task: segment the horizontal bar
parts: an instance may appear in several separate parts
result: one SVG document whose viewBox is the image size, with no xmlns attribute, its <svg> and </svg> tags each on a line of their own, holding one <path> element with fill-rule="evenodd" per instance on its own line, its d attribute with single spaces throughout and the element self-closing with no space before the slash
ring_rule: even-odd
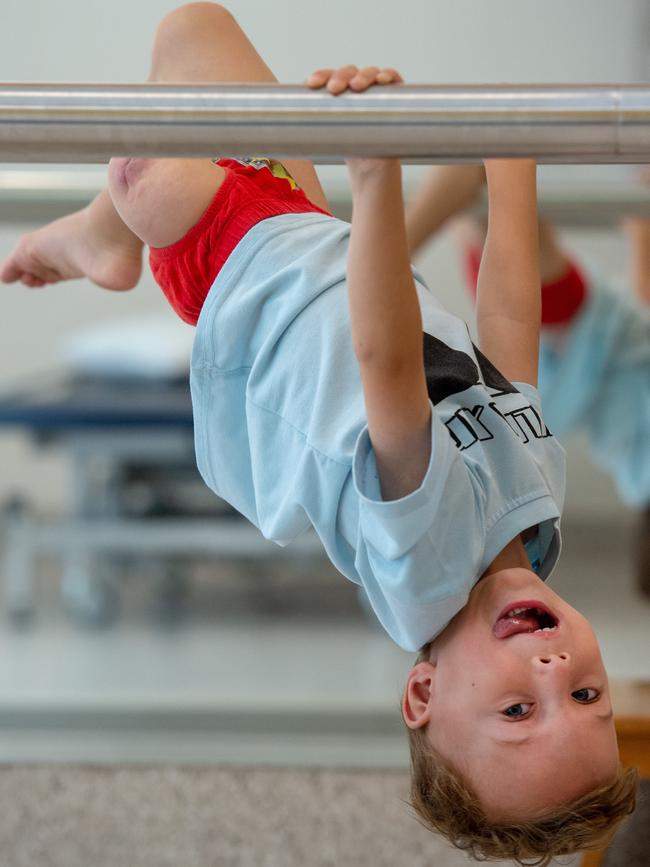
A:
<svg viewBox="0 0 650 867">
<path fill-rule="evenodd" d="M 309 157 L 318 162 L 338 162 L 349 156 L 396 156 L 407 162 L 473 162 L 483 157 L 532 156 L 541 162 L 584 163 L 650 163 L 650 85 L 496 85 L 450 86 L 408 85 L 376 87 L 363 94 L 347 93 L 338 97 L 301 86 L 258 84 L 131 85 L 95 84 L 0 84 L 0 162 L 104 162 L 112 156 L 234 156 Z"/>
</svg>

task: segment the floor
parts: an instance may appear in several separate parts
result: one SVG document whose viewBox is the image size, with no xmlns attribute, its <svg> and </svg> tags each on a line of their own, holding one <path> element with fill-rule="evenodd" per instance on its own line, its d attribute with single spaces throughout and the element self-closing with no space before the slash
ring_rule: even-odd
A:
<svg viewBox="0 0 650 867">
<path fill-rule="evenodd" d="M 314 563 L 307 574 L 296 565 L 263 570 L 242 561 L 198 566 L 173 609 L 162 607 L 157 577 L 141 568 L 121 576 L 121 613 L 114 624 L 97 630 L 75 622 L 62 604 L 54 563 L 41 565 L 34 621 L 19 629 L 6 622 L 0 633 L 0 761 L 178 762 L 195 764 L 314 765 L 329 767 L 405 768 L 408 758 L 398 709 L 402 684 L 413 657 L 395 647 L 361 610 L 354 588 L 323 562 Z M 635 594 L 633 563 L 634 523 L 625 515 L 616 528 L 572 523 L 564 527 L 564 554 L 552 584 L 594 622 L 610 677 L 650 679 L 650 601 Z"/>
<path fill-rule="evenodd" d="M 407 773 L 378 771 L 236 768 L 139 767 L 135 768 L 71 767 L 13 767 L 0 770 L 0 835 L 3 867 L 114 867 L 121 864 L 137 867 L 363 867 L 467 867 L 470 863 L 465 853 L 455 849 L 417 823 L 409 807 Z M 565 856 L 552 864 L 577 867 L 575 856 Z M 641 867 L 641 861 L 619 862 L 627 867 Z M 504 861 L 490 862 L 493 867 L 508 867 Z"/>
</svg>

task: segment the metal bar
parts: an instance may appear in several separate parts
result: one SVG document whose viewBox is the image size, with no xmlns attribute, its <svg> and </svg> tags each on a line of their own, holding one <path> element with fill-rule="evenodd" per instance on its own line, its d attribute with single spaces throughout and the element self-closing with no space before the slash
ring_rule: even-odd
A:
<svg viewBox="0 0 650 867">
<path fill-rule="evenodd" d="M 156 84 L 137 85 L 75 84 L 0 84 L 0 160 L 10 162 L 104 162 L 112 156 L 236 156 L 309 157 L 318 162 L 336 162 L 353 155 L 401 157 L 406 162 L 471 162 L 487 156 L 532 156 L 543 162 L 584 163 L 650 163 L 650 85 L 558 85 L 458 86 L 400 85 L 336 97 L 301 86 L 272 85 Z"/>
</svg>

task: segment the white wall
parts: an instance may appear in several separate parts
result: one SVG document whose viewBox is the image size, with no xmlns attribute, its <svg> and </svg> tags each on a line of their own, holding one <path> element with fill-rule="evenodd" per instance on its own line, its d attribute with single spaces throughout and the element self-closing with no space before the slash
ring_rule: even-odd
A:
<svg viewBox="0 0 650 867">
<path fill-rule="evenodd" d="M 648 10 L 643 0 L 547 0 L 543 3 L 526 0 L 403 0 L 399 5 L 385 0 L 327 0 L 275 0 L 267 3 L 233 0 L 230 7 L 281 80 L 296 83 L 315 67 L 353 62 L 396 66 L 411 82 L 635 81 L 647 76 Z M 151 0 L 100 2 L 96 0 L 57 2 L 50 0 L 3 0 L 0 10 L 2 41 L 0 80 L 137 81 L 146 76 L 152 35 L 157 21 L 176 4 Z M 34 373 L 51 371 L 59 365 L 58 343 L 62 337 L 82 325 L 137 312 L 165 309 L 165 303 L 148 276 L 136 291 L 122 296 L 103 292 L 82 281 L 37 292 L 3 286 L 0 325 L 0 383 L 5 384 Z M 47 504 L 56 505 L 64 497 L 65 475 L 61 460 L 35 456 L 20 438 L 0 433 L 0 501 L 10 489 L 21 486 Z M 593 473 L 581 455 L 582 447 L 574 449 L 569 509 L 584 514 L 613 515 L 618 508 L 608 481 Z M 462 295 L 460 275 L 452 245 L 444 238 L 421 263 L 427 277 L 454 306 Z M 618 240 L 576 238 L 578 249 L 590 248 L 604 269 L 619 275 L 624 271 L 624 251 Z M 625 168 L 575 168 L 544 170 L 543 175 L 621 175 Z M 7 252 L 24 227 L 0 226 L 0 256 Z M 328 168 L 326 179 L 341 179 L 341 170 Z"/>
<path fill-rule="evenodd" d="M 640 0 L 547 0 L 543 3 L 523 0 L 403 0 L 398 4 L 381 0 L 327 0 L 273 0 L 267 3 L 235 0 L 228 5 L 281 80 L 299 81 L 315 66 L 355 62 L 397 65 L 410 82 L 525 81 L 592 81 L 635 80 L 645 73 L 639 62 L 646 46 L 646 3 Z M 68 0 L 59 3 L 48 0 L 3 0 L 0 16 L 4 38 L 0 60 L 0 79 L 133 81 L 146 75 L 148 53 L 157 20 L 177 4 L 150 0 Z"/>
</svg>

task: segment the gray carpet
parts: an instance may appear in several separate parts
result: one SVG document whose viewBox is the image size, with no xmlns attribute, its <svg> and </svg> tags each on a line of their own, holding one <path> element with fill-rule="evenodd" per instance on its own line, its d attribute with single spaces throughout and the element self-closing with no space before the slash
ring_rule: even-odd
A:
<svg viewBox="0 0 650 867">
<path fill-rule="evenodd" d="M 447 847 L 416 823 L 405 804 L 407 778 L 403 773 L 308 770 L 255 770 L 251 769 L 7 767 L 0 770 L 0 864 L 4 867 L 263 867 L 453 867 L 469 864 L 465 855 Z"/>
<path fill-rule="evenodd" d="M 419 826 L 406 804 L 407 775 L 395 772 L 200 768 L 18 767 L 0 768 L 0 867 L 349 867 L 468 867 L 468 859 Z M 643 783 L 639 809 L 617 837 L 605 859 L 603 867 L 648 867 L 650 860 L 650 782 Z M 560 860 L 562 864 L 575 864 L 575 859 Z"/>
</svg>

